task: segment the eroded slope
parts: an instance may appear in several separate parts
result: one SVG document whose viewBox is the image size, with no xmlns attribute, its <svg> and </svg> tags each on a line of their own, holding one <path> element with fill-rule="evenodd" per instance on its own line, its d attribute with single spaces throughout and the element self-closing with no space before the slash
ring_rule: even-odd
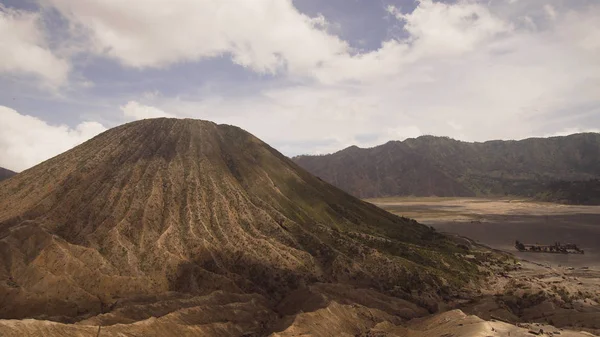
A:
<svg viewBox="0 0 600 337">
<path fill-rule="evenodd" d="M 75 322 L 114 309 L 121 300 L 172 293 L 177 297 L 204 296 L 218 290 L 233 294 L 259 294 L 272 304 L 298 289 L 316 282 L 345 284 L 375 289 L 386 294 L 414 299 L 425 305 L 450 294 L 476 277 L 477 267 L 459 257 L 461 249 L 431 229 L 408 219 L 398 217 L 350 196 L 305 172 L 288 159 L 255 137 L 236 127 L 195 120 L 155 119 L 131 123 L 108 131 L 66 153 L 51 159 L 0 184 L 0 318 L 43 318 L 65 322 Z"/>
</svg>

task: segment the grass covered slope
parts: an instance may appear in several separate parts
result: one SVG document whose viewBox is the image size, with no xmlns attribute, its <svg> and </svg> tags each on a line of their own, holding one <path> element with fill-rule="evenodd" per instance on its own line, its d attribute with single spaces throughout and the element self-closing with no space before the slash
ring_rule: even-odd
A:
<svg viewBox="0 0 600 337">
<path fill-rule="evenodd" d="M 538 200 L 562 203 L 567 204 L 592 205 L 600 205 L 600 180 L 596 179 L 591 179 L 584 181 L 557 181 L 549 183 L 535 196 Z"/>
<path fill-rule="evenodd" d="M 481 143 L 468 143 L 444 137 L 424 136 L 403 141 L 392 141 L 380 146 L 368 149 L 353 147 L 325 156 L 297 156 L 294 161 L 310 172 L 354 195 L 363 198 L 393 196 L 462 196 L 518 195 L 535 196 L 546 183 L 558 180 L 584 180 L 600 177 L 600 133 L 584 133 L 564 137 L 534 138 L 518 141 L 492 141 Z"/>
<path fill-rule="evenodd" d="M 445 237 L 412 220 L 398 217 L 353 197 L 304 171 L 292 161 L 250 134 L 236 127 L 197 120 L 182 120 L 161 118 L 131 123 L 112 129 L 73 149 L 0 183 L 0 272 L 0 318 L 39 317 L 68 322 L 109 310 L 122 301 L 167 295 L 204 296 L 218 290 L 228 293 L 256 293 L 275 303 L 295 290 L 317 282 L 369 287 L 388 294 L 408 298 L 438 298 L 452 293 L 477 277 L 476 266 L 461 258 L 462 249 Z"/>
</svg>

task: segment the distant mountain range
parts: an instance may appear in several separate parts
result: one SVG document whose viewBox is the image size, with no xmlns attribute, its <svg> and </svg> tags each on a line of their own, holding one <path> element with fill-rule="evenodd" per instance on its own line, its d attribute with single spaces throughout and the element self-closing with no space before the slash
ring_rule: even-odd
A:
<svg viewBox="0 0 600 337">
<path fill-rule="evenodd" d="M 547 199 L 556 198 L 560 195 L 571 196 L 570 189 L 581 190 L 586 181 L 600 177 L 600 133 L 582 133 L 563 137 L 533 138 L 517 141 L 491 141 L 480 143 L 469 143 L 444 137 L 424 136 L 403 141 L 394 141 L 372 148 L 360 148 L 353 146 L 332 154 L 319 156 L 297 156 L 292 159 L 302 167 L 319 177 L 358 197 L 364 198 L 392 196 L 459 196 L 463 197 L 516 195 L 534 197 L 543 195 Z M 565 184 L 571 181 L 580 181 L 580 184 Z"/>
<path fill-rule="evenodd" d="M 17 174 L 17 173 L 7 169 L 0 167 L 0 181 L 7 179 Z"/>
</svg>

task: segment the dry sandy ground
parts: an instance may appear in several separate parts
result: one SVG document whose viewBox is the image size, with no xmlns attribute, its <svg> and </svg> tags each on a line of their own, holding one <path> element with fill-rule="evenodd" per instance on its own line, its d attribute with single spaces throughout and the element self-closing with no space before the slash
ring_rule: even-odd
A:
<svg viewBox="0 0 600 337">
<path fill-rule="evenodd" d="M 418 220 L 443 232 L 453 233 L 473 239 L 485 245 L 512 253 L 522 260 L 522 268 L 507 273 L 500 271 L 488 290 L 483 290 L 482 297 L 461 307 L 464 311 L 488 320 L 496 316 L 513 323 L 518 321 L 539 322 L 526 325 L 528 329 L 535 331 L 553 329 L 543 323 L 550 323 L 559 327 L 585 330 L 598 334 L 600 329 L 600 206 L 577 206 L 504 199 L 440 198 L 388 198 L 367 200 L 393 213 Z M 567 254 L 521 253 L 514 248 L 515 240 L 530 243 L 550 244 L 557 241 L 574 243 L 586 251 L 584 255 Z"/>
<path fill-rule="evenodd" d="M 491 247 L 511 252 L 520 258 L 557 267 L 560 265 L 572 267 L 600 267 L 600 206 L 577 206 L 525 201 L 526 200 L 454 198 L 383 198 L 367 200 L 393 213 L 415 219 L 423 223 L 434 227 L 440 231 L 454 233 L 471 238 Z M 574 255 L 530 253 L 520 253 L 514 247 L 515 240 L 530 243 L 552 244 L 557 241 L 575 243 L 585 251 L 585 255 Z"/>
<path fill-rule="evenodd" d="M 497 318 L 515 324 L 519 322 L 538 322 L 525 324 L 530 327 L 543 326 L 542 330 L 548 331 L 549 325 L 572 330 L 583 330 L 600 335 L 600 270 L 588 268 L 560 267 L 549 267 L 531 262 L 521 261 L 513 270 L 506 272 L 500 272 L 490 279 L 490 283 L 482 289 L 481 297 L 458 306 L 466 312 L 487 320 Z"/>
</svg>

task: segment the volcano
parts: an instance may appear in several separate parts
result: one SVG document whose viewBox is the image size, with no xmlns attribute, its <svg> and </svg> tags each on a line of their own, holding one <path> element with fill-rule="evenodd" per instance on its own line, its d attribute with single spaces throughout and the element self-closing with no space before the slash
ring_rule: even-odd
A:
<svg viewBox="0 0 600 337">
<path fill-rule="evenodd" d="M 353 296 L 383 304 L 379 296 L 389 296 L 390 306 L 401 298 L 417 301 L 421 307 L 410 306 L 413 314 L 422 313 L 430 302 L 453 293 L 476 277 L 476 267 L 460 257 L 461 248 L 448 238 L 413 220 L 398 217 L 351 196 L 306 172 L 289 159 L 254 136 L 237 127 L 204 121 L 160 118 L 129 123 L 107 131 L 75 148 L 0 183 L 0 319 L 36 318 L 65 323 L 73 329 L 83 329 L 85 321 L 92 325 L 129 327 L 143 332 L 149 319 L 169 317 L 190 329 L 187 333 L 222 335 L 262 334 L 281 317 L 303 310 L 307 298 L 349 298 Z"/>
</svg>

